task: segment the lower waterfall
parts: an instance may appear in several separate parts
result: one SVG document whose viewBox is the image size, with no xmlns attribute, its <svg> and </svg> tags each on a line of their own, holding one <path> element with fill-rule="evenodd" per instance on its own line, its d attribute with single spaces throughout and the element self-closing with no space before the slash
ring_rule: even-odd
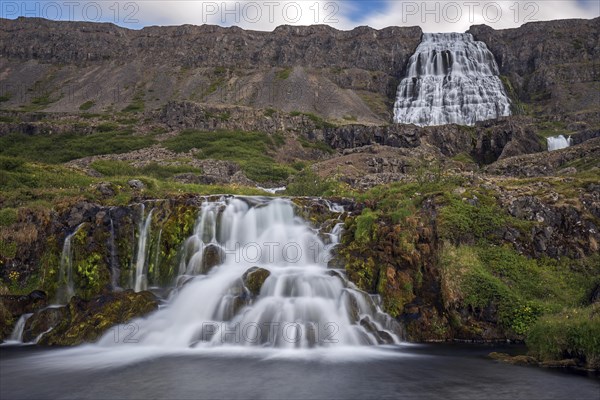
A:
<svg viewBox="0 0 600 400">
<path fill-rule="evenodd" d="M 228 345 L 282 348 L 301 348 L 389 344 L 400 343 L 400 325 L 381 310 L 374 298 L 358 289 L 347 280 L 342 270 L 328 269 L 327 264 L 331 257 L 331 251 L 338 243 L 342 226 L 339 222 L 325 233 L 313 228 L 295 213 L 295 205 L 288 199 L 248 198 L 224 198 L 219 201 L 207 201 L 202 206 L 192 236 L 185 241 L 177 282 L 166 305 L 149 316 L 119 327 L 124 332 L 136 331 L 125 340 L 120 340 L 112 330 L 99 341 L 99 345 L 105 347 L 123 346 L 129 343 L 170 348 L 209 347 Z"/>
<path fill-rule="evenodd" d="M 567 148 L 571 146 L 572 144 L 572 139 L 571 137 L 567 138 L 563 135 L 559 135 L 559 136 L 552 137 L 548 137 L 547 140 L 547 145 L 548 151 L 553 151 Z"/>
</svg>

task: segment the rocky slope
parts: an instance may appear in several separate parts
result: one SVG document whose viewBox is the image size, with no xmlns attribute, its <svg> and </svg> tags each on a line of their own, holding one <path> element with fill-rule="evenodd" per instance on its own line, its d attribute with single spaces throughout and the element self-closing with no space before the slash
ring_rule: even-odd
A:
<svg viewBox="0 0 600 400">
<path fill-rule="evenodd" d="M 295 27 L 283 26 L 270 33 L 211 26 L 151 27 L 136 31 L 105 24 L 62 22 L 22 18 L 17 20 L 2 20 L 0 31 L 0 75 L 11 95 L 4 107 L 35 106 L 52 111 L 77 111 L 82 104 L 89 102 L 89 111 L 120 110 L 132 103 L 144 103 L 147 108 L 154 108 L 174 99 L 186 99 L 215 104 L 238 104 L 261 108 L 273 107 L 287 111 L 315 112 L 332 119 L 351 118 L 366 122 L 389 121 L 390 102 L 394 99 L 396 87 L 408 59 L 420 41 L 420 28 L 387 28 L 380 31 L 365 27 L 346 32 L 323 26 Z"/>
</svg>

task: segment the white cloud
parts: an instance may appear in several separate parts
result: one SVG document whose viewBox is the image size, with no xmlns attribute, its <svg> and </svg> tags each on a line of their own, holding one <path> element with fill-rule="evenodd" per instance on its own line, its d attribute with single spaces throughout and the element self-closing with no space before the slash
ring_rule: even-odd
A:
<svg viewBox="0 0 600 400">
<path fill-rule="evenodd" d="M 390 1 L 389 9 L 384 12 L 369 16 L 361 23 L 380 29 L 387 26 L 421 26 L 425 32 L 464 32 L 472 25 L 485 24 L 497 29 L 504 29 L 517 27 L 527 22 L 571 18 L 592 18 L 599 15 L 574 1 L 559 0 L 529 1 L 525 0 L 495 1 L 467 1 Z"/>
<path fill-rule="evenodd" d="M 327 24 L 339 29 L 347 30 L 360 25 L 366 25 L 379 29 L 389 26 L 421 26 L 425 32 L 433 32 L 466 31 L 471 25 L 485 24 L 497 29 L 517 27 L 527 22 L 571 18 L 593 18 L 600 14 L 597 2 L 588 2 L 587 6 L 579 2 L 570 0 L 553 0 L 533 1 L 523 0 L 477 1 L 473 0 L 447 1 L 389 1 L 386 9 L 368 13 L 365 17 L 352 20 L 347 16 L 356 14 L 356 10 L 360 8 L 358 2 L 302 0 L 292 1 L 189 1 L 175 1 L 166 2 L 162 1 L 138 1 L 139 9 L 138 17 L 144 25 L 150 24 L 169 25 L 194 24 L 198 25 L 206 23 L 224 26 L 236 25 L 246 29 L 259 30 L 272 30 L 280 25 L 298 25 Z"/>
<path fill-rule="evenodd" d="M 381 2 L 377 3 L 377 9 L 368 10 L 369 1 L 291 0 L 243 0 L 239 1 L 225 0 L 210 1 L 206 0 L 122 0 L 114 1 L 87 0 L 58 2 L 54 1 L 15 1 L 2 1 L 0 8 L 0 16 L 10 18 L 20 15 L 37 16 L 52 19 L 64 19 L 111 22 L 130 28 L 138 28 L 151 25 L 214 24 L 224 26 L 236 25 L 250 30 L 272 30 L 280 25 L 299 25 L 328 24 L 338 29 L 347 30 L 363 24 L 379 29 L 389 26 L 420 26 L 427 32 L 465 31 L 473 24 L 486 24 L 498 29 L 517 27 L 526 22 L 570 18 L 592 18 L 600 15 L 600 2 L 592 0 L 586 2 L 570 0 L 541 0 L 537 1 L 523 0 L 448 0 L 388 0 L 387 6 L 381 7 Z M 370 11 L 361 16 L 360 11 Z"/>
</svg>

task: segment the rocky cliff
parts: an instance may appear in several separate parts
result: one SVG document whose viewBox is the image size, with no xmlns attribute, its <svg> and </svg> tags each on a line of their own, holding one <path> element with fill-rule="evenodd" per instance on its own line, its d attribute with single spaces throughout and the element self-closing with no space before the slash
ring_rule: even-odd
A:
<svg viewBox="0 0 600 400">
<path fill-rule="evenodd" d="M 599 64 L 600 56 L 600 17 L 592 20 L 562 20 L 543 22 L 528 23 L 517 29 L 496 30 L 484 25 L 473 26 L 469 31 L 478 40 L 485 42 L 496 58 L 501 74 L 507 77 L 519 99 L 540 114 L 553 115 L 558 119 L 565 118 L 565 113 L 595 113 L 594 120 L 598 122 L 598 110 L 600 86 Z"/>
<path fill-rule="evenodd" d="M 387 121 L 398 81 L 402 76 L 407 61 L 420 41 L 421 28 L 387 28 L 379 31 L 362 26 L 351 31 L 339 31 L 327 26 L 290 27 L 282 26 L 271 32 L 246 31 L 239 28 L 224 28 L 212 26 L 149 27 L 138 31 L 121 28 L 111 24 L 63 22 L 21 18 L 17 20 L 2 20 L 0 31 L 1 76 L 10 95 L 6 106 L 34 105 L 52 111 L 76 111 L 88 101 L 90 111 L 120 110 L 132 103 L 144 103 L 147 108 L 154 108 L 172 99 L 185 99 L 216 104 L 238 104 L 261 108 L 272 107 L 288 111 L 316 112 L 332 119 L 352 118 L 366 122 Z"/>
</svg>

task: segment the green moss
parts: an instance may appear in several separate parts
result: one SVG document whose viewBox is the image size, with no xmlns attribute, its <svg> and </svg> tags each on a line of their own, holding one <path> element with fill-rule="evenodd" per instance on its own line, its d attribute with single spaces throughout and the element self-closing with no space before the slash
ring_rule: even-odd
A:
<svg viewBox="0 0 600 400">
<path fill-rule="evenodd" d="M 440 231 L 442 236 L 456 241 L 460 241 L 466 238 L 472 238 L 476 240 L 490 238 L 493 233 L 500 227 L 505 226 L 507 219 L 506 215 L 502 212 L 496 204 L 494 199 L 478 193 L 476 204 L 472 204 L 466 201 L 453 196 L 447 195 L 445 205 L 440 212 Z"/>
<path fill-rule="evenodd" d="M 75 264 L 76 271 L 78 278 L 78 286 L 77 293 L 85 298 L 89 298 L 94 295 L 99 293 L 103 285 L 108 279 L 102 279 L 103 272 L 102 269 L 106 269 L 106 266 L 101 255 L 97 253 L 92 253 L 87 258 Z"/>
<path fill-rule="evenodd" d="M 361 215 L 356 218 L 356 229 L 354 234 L 354 238 L 357 242 L 362 244 L 367 243 L 374 239 L 375 235 L 375 224 L 378 219 L 378 215 L 370 209 L 367 208 L 362 211 Z"/>
<path fill-rule="evenodd" d="M 292 68 L 286 68 L 277 72 L 276 77 L 279 80 L 287 80 L 289 77 L 292 71 Z"/>
<path fill-rule="evenodd" d="M 0 209 L 0 227 L 5 227 L 9 226 L 13 224 L 17 221 L 18 214 L 16 209 L 12 208 L 2 208 L 4 209 Z"/>
<path fill-rule="evenodd" d="M 13 259 L 16 255 L 17 250 L 17 246 L 15 242 L 9 241 L 4 240 L 6 239 L 0 239 L 0 256 L 7 259 Z"/>
<path fill-rule="evenodd" d="M 90 100 L 83 103 L 79 106 L 79 110 L 84 111 L 86 111 L 90 109 L 95 105 L 95 101 Z"/>
</svg>

